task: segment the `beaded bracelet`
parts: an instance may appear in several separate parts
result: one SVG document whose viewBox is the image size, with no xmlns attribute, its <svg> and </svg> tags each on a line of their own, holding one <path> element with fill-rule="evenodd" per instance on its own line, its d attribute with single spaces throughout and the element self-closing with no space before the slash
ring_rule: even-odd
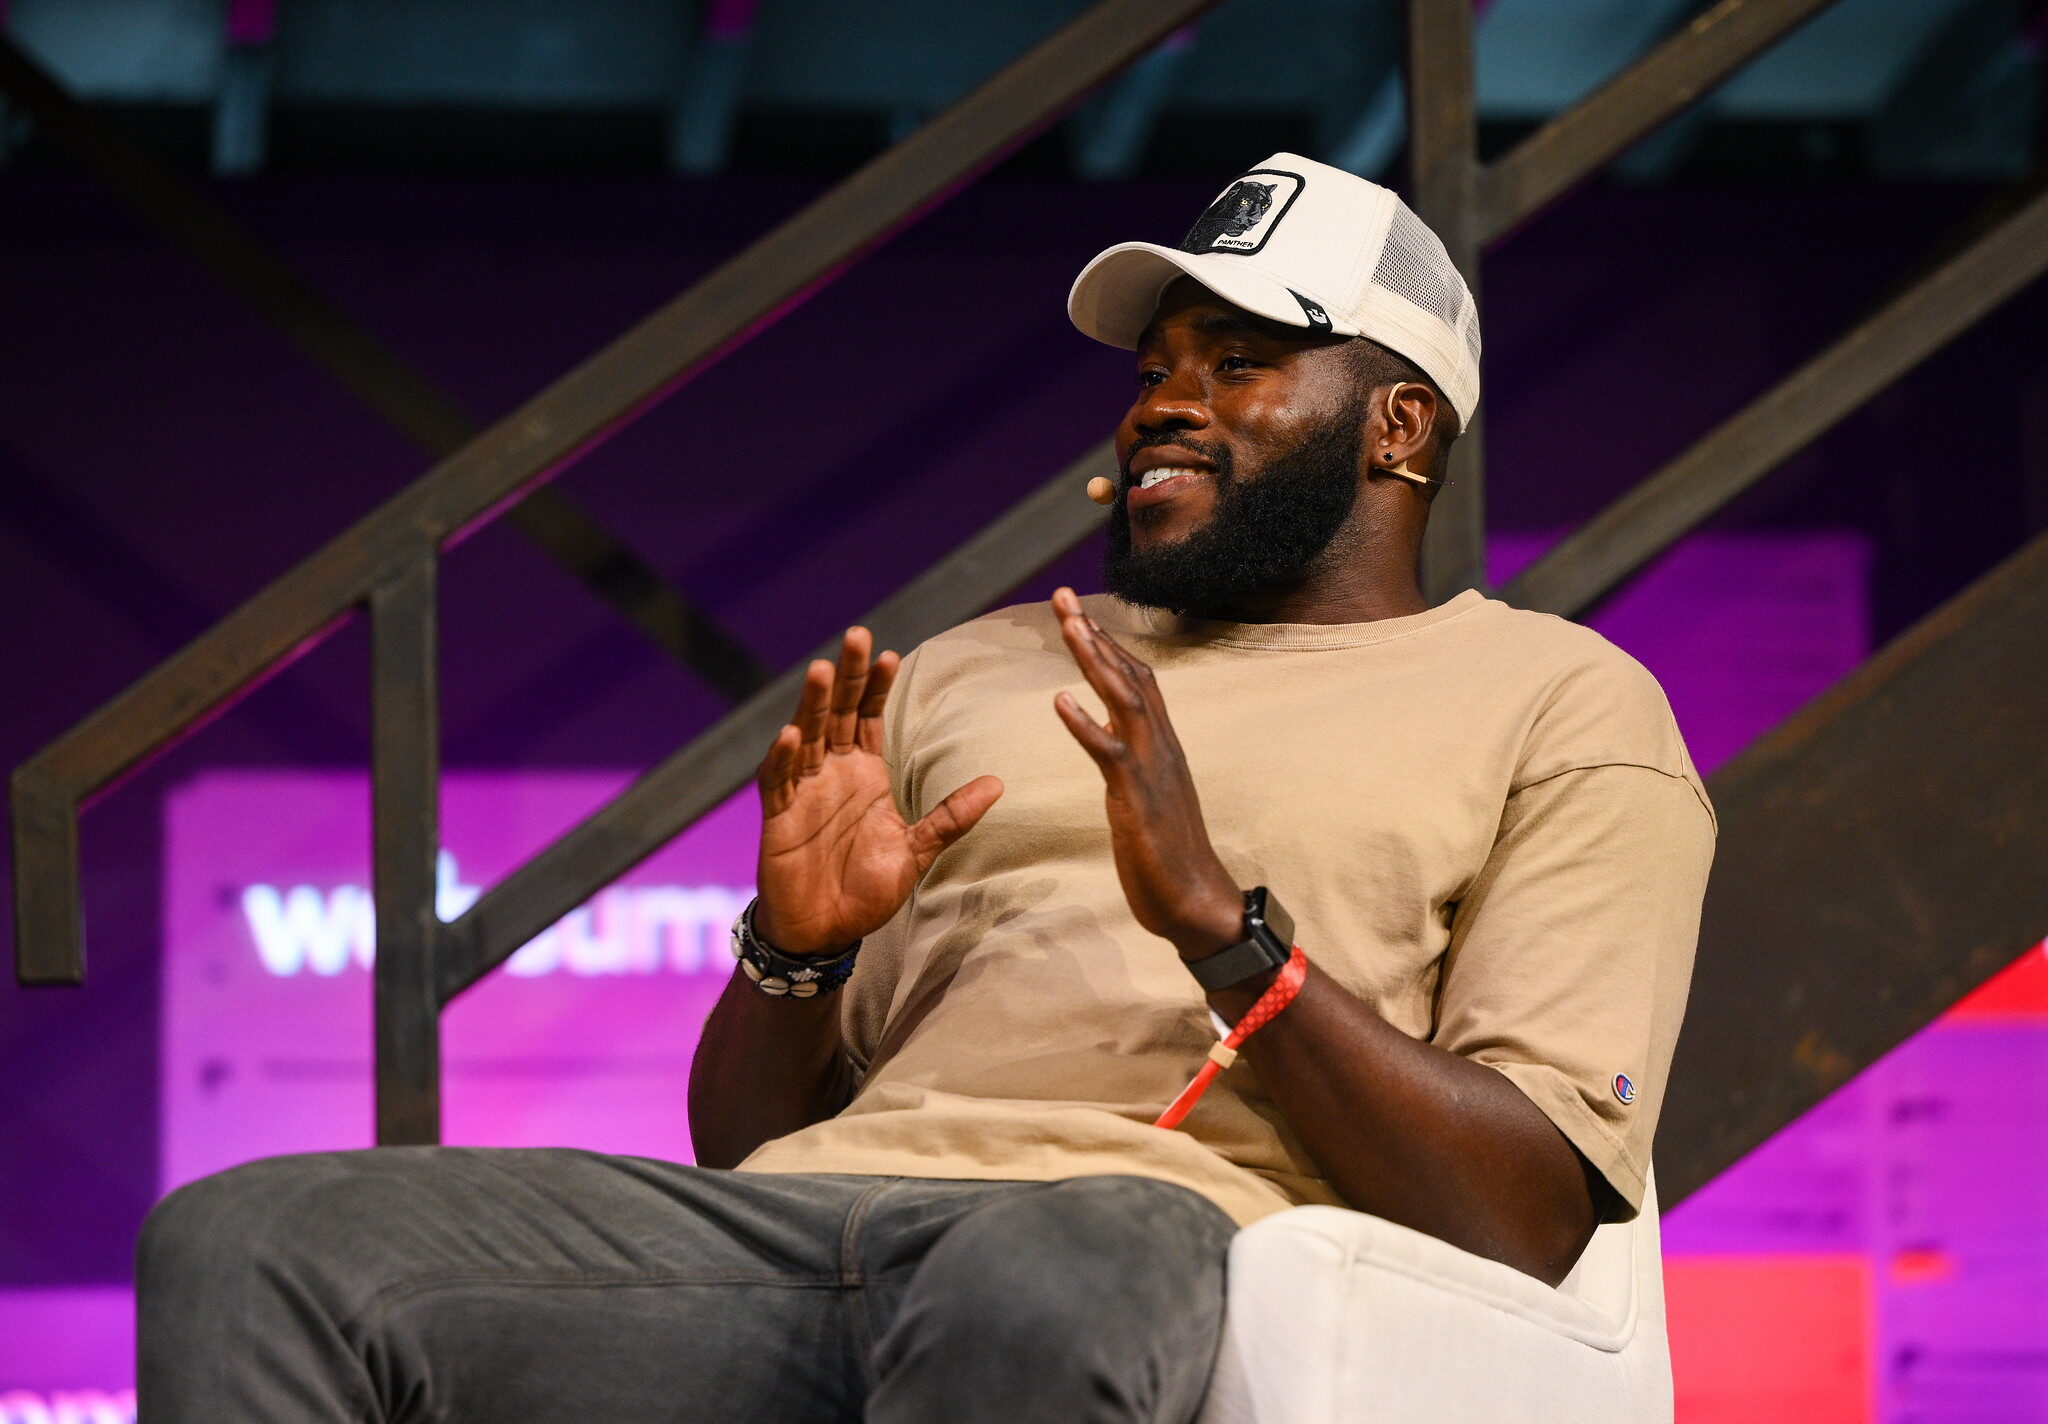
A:
<svg viewBox="0 0 2048 1424">
<path fill-rule="evenodd" d="M 753 918 L 759 897 L 751 900 L 735 921 L 731 930 L 731 948 L 742 970 L 760 991 L 771 996 L 811 997 L 839 989 L 851 975 L 862 942 L 858 941 L 838 955 L 826 958 L 790 956 L 762 939 L 754 929 Z"/>
</svg>

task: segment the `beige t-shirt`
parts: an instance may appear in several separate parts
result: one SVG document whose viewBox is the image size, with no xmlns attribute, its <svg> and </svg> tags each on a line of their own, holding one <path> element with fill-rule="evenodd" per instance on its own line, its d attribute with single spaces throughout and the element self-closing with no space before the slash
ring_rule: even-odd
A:
<svg viewBox="0 0 2048 1424">
<path fill-rule="evenodd" d="M 1466 593 L 1422 614 L 1356 625 L 1201 624 L 1095 597 L 1089 612 L 1154 669 L 1192 770 L 1213 844 L 1239 885 L 1268 885 L 1295 918 L 1297 940 L 1313 963 L 1405 1032 L 1499 1070 L 1531 1098 L 1635 1209 L 1641 1200 L 1663 1085 L 1685 1004 L 1714 818 L 1659 686 L 1640 665 L 1587 628 Z M 930 867 L 903 911 L 868 943 L 845 993 L 845 1034 L 862 1082 L 842 1114 L 760 1147 L 742 1170 L 1035 1180 L 1124 1172 L 1183 1183 L 1245 1223 L 1293 1204 L 1339 1201 L 1243 1059 L 1221 1076 L 1178 1131 L 1150 1125 L 1197 1071 L 1215 1037 L 1201 992 L 1171 947 L 1132 919 L 1112 865 L 1101 775 L 1054 714 L 1053 695 L 1064 688 L 1101 716 L 1044 603 L 1001 610 L 930 640 L 905 660 L 886 723 L 888 755 L 903 815 L 915 819 L 973 776 L 995 772 L 1007 789 L 985 820 Z"/>
</svg>

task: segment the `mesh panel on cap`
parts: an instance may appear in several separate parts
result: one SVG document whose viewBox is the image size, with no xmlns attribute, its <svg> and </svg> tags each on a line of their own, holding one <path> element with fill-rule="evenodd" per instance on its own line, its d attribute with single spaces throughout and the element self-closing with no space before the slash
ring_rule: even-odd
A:
<svg viewBox="0 0 2048 1424">
<path fill-rule="evenodd" d="M 1467 300 L 1464 287 L 1439 240 L 1404 204 L 1396 208 L 1371 282 L 1402 297 L 1457 329 L 1465 312 Z"/>
</svg>

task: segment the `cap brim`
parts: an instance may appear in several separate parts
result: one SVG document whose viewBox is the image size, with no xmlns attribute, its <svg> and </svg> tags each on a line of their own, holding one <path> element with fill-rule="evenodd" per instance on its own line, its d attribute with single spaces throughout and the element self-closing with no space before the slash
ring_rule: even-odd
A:
<svg viewBox="0 0 2048 1424">
<path fill-rule="evenodd" d="M 1069 294 L 1069 317 L 1082 333 L 1112 346 L 1134 350 L 1154 317 L 1161 295 L 1174 280 L 1186 275 L 1231 304 L 1279 323 L 1309 329 L 1313 326 L 1294 291 L 1237 256 L 1187 253 L 1155 244 L 1136 242 L 1116 245 L 1095 256 L 1079 274 Z M 1338 321 L 1330 329 L 1334 335 L 1356 336 L 1356 330 Z M 1323 304 L 1320 294 L 1302 292 L 1302 296 Z"/>
</svg>

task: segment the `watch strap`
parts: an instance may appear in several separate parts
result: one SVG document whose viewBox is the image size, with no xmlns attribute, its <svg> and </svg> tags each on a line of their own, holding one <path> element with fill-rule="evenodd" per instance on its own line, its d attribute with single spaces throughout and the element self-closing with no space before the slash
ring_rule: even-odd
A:
<svg viewBox="0 0 2048 1424">
<path fill-rule="evenodd" d="M 1191 962 L 1187 966 L 1205 992 L 1215 992 L 1287 964 L 1293 950 L 1293 922 L 1264 886 L 1245 891 L 1244 938 L 1223 950 Z"/>
<path fill-rule="evenodd" d="M 1212 992 L 1231 986 L 1277 966 L 1267 947 L 1255 939 L 1246 939 L 1224 950 L 1191 963 L 1188 967 L 1204 990 Z M 1285 963 L 1284 955 L 1277 963 Z"/>
</svg>

